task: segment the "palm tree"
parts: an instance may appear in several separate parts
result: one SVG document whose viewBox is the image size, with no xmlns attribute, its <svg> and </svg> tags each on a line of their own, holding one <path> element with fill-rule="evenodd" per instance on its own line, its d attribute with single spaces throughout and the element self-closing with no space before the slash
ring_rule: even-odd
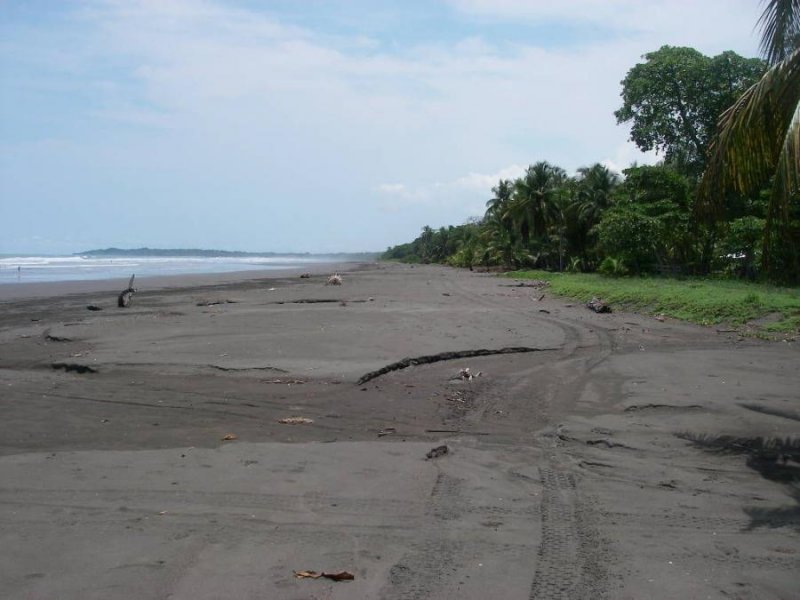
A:
<svg viewBox="0 0 800 600">
<path fill-rule="evenodd" d="M 708 165 L 700 187 L 700 205 L 714 214 L 720 214 L 725 196 L 728 192 L 750 195 L 757 192 L 772 179 L 772 189 L 767 211 L 764 251 L 762 256 L 763 268 L 769 271 L 772 234 L 776 226 L 784 226 L 789 220 L 792 201 L 797 196 L 800 180 L 800 0 L 766 0 L 766 6 L 758 22 L 762 30 L 761 51 L 771 66 L 761 79 L 744 93 L 738 101 L 721 115 L 716 139 L 712 143 Z"/>
<path fill-rule="evenodd" d="M 501 179 L 496 186 L 492 188 L 493 196 L 486 204 L 487 210 L 486 212 L 487 216 L 491 214 L 503 215 L 506 211 L 511 200 L 513 189 L 513 185 L 511 181 Z"/>
<path fill-rule="evenodd" d="M 580 254 L 584 261 L 589 260 L 588 249 L 591 245 L 591 240 L 594 235 L 593 227 L 598 224 L 604 211 L 610 207 L 614 192 L 621 181 L 620 176 L 603 165 L 597 163 L 589 167 L 580 168 L 574 182 L 574 189 L 572 202 L 568 209 L 568 220 L 567 235 L 571 246 L 576 253 Z"/>
<path fill-rule="evenodd" d="M 510 211 L 518 225 L 523 242 L 527 246 L 530 237 L 545 238 L 548 226 L 553 220 L 556 196 L 568 177 L 564 170 L 545 161 L 542 161 L 528 167 L 524 175 L 514 183 L 514 196 L 510 206 Z"/>
<path fill-rule="evenodd" d="M 578 169 L 578 180 L 576 198 L 577 215 L 589 228 L 598 222 L 602 213 L 610 204 L 613 191 L 620 182 L 620 177 L 602 164 L 598 163 L 590 167 L 585 167 Z"/>
</svg>

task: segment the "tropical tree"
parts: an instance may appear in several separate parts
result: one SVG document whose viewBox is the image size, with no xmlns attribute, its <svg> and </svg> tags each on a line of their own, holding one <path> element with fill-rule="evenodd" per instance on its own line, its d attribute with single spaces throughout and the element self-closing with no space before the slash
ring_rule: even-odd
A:
<svg viewBox="0 0 800 600">
<path fill-rule="evenodd" d="M 555 200 L 567 178 L 566 172 L 562 168 L 552 165 L 544 160 L 528 167 L 524 175 L 514 182 L 514 193 L 510 208 L 510 212 L 518 226 L 523 244 L 527 246 L 531 236 L 544 239 L 547 234 L 547 228 L 553 219 L 555 211 Z"/>
<path fill-rule="evenodd" d="M 513 183 L 509 180 L 505 180 L 501 179 L 496 186 L 492 188 L 493 197 L 486 202 L 487 214 L 492 214 L 503 215 L 507 210 L 513 194 Z"/>
<path fill-rule="evenodd" d="M 763 74 L 766 65 L 759 59 L 746 59 L 731 51 L 709 58 L 693 48 L 664 46 L 658 50 L 644 55 L 645 61 L 631 68 L 622 83 L 622 106 L 615 113 L 618 123 L 631 123 L 630 139 L 643 151 L 655 150 L 664 154 L 665 160 L 683 174 L 698 177 L 703 173 L 708 146 L 715 133 L 719 114 L 729 106 Z"/>
<path fill-rule="evenodd" d="M 598 162 L 590 167 L 583 167 L 578 170 L 576 198 L 577 216 L 590 227 L 596 223 L 604 210 L 608 208 L 611 202 L 613 192 L 620 182 L 620 176 Z"/>
<path fill-rule="evenodd" d="M 581 256 L 585 265 L 589 257 L 589 248 L 596 237 L 593 227 L 600 221 L 601 215 L 612 205 L 614 192 L 620 183 L 620 177 L 599 162 L 589 167 L 583 167 L 579 169 L 575 178 L 572 183 L 572 191 L 570 203 L 566 216 L 566 234 L 573 252 Z"/>
<path fill-rule="evenodd" d="M 794 270 L 789 275 L 795 279 L 799 276 L 797 246 L 800 230 L 792 221 L 798 209 L 798 189 L 800 185 L 800 0 L 768 0 L 758 23 L 762 30 L 761 49 L 770 66 L 766 73 L 721 115 L 700 190 L 700 204 L 712 214 L 719 216 L 724 210 L 728 194 L 754 195 L 771 181 L 772 185 L 765 224 L 762 266 L 766 272 L 773 271 L 772 259 L 778 245 L 791 256 L 789 267 Z"/>
</svg>

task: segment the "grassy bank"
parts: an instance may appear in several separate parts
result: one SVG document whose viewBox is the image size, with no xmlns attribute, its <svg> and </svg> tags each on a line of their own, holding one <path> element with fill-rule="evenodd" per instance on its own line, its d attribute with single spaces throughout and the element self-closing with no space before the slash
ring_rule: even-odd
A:
<svg viewBox="0 0 800 600">
<path fill-rule="evenodd" d="M 542 279 L 550 282 L 550 290 L 559 295 L 571 297 L 586 302 L 596 295 L 618 309 L 664 315 L 705 325 L 711 325 L 723 323 L 749 330 L 758 334 L 799 334 L 800 330 L 800 288 L 781 288 L 761 284 L 722 280 L 647 278 L 611 278 L 593 274 L 572 274 L 537 271 L 516 271 L 506 275 L 518 279 Z"/>
</svg>

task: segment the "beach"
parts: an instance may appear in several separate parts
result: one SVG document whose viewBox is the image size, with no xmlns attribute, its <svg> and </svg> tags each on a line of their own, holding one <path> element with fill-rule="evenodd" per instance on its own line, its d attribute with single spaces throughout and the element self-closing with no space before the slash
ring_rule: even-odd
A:
<svg viewBox="0 0 800 600">
<path fill-rule="evenodd" d="M 768 460 L 719 445 L 720 436 L 742 439 L 797 437 L 800 420 L 798 344 L 747 339 L 723 327 L 703 327 L 624 312 L 595 314 L 580 303 L 552 296 L 545 287 L 520 287 L 510 278 L 437 266 L 372 263 L 308 268 L 311 278 L 300 278 L 301 270 L 142 278 L 130 308 L 117 308 L 118 281 L 0 285 L 0 573 L 4 597 L 15 599 L 184 599 L 621 598 L 794 598 L 800 583 L 800 466 L 794 456 Z M 294 576 L 301 571 L 353 574 L 352 581 Z M 342 271 L 342 286 L 324 285 L 333 270 Z"/>
</svg>

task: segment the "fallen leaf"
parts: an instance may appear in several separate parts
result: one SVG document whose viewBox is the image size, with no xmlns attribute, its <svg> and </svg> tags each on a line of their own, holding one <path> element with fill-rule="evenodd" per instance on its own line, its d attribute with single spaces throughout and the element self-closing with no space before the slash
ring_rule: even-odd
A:
<svg viewBox="0 0 800 600">
<path fill-rule="evenodd" d="M 297 578 L 311 578 L 315 579 L 319 578 L 323 575 L 314 571 L 294 571 L 294 576 Z"/>
<path fill-rule="evenodd" d="M 237 435 L 232 433 L 228 433 L 222 437 L 222 441 L 232 441 L 238 439 Z"/>
<path fill-rule="evenodd" d="M 293 424 L 291 425 L 300 424 L 308 424 L 313 423 L 313 420 L 309 418 L 297 416 L 292 416 L 284 418 L 278 420 L 278 423 L 285 424 Z"/>
</svg>

